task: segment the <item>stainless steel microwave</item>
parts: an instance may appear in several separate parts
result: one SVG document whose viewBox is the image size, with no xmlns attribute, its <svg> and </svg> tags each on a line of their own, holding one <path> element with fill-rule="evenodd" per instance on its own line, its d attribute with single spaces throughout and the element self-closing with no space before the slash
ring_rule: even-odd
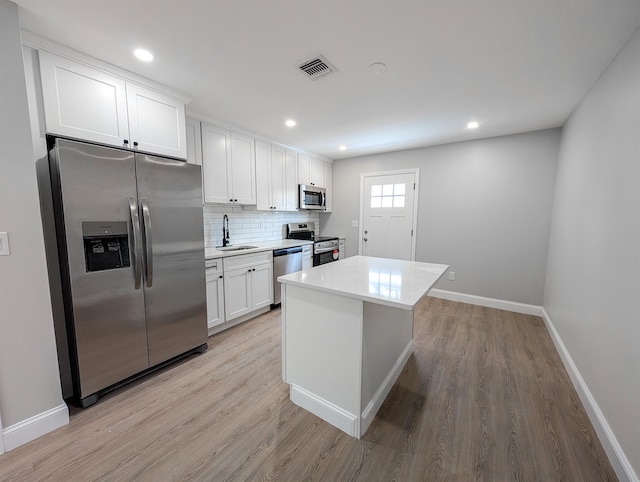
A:
<svg viewBox="0 0 640 482">
<path fill-rule="evenodd" d="M 312 185 L 300 184 L 299 187 L 299 209 L 312 210 L 326 210 L 326 189 Z"/>
</svg>

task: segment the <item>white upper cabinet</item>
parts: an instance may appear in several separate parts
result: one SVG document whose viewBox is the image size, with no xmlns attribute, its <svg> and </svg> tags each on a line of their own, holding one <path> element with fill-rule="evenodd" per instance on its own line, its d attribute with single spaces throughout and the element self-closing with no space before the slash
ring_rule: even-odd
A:
<svg viewBox="0 0 640 482">
<path fill-rule="evenodd" d="M 298 198 L 299 194 L 298 187 L 298 161 L 296 152 L 288 149 L 286 149 L 285 154 L 285 203 L 287 211 L 294 211 L 298 209 Z"/>
<path fill-rule="evenodd" d="M 247 204 L 256 205 L 256 176 L 254 139 L 208 124 L 202 123 L 202 141 L 204 197 L 205 203 Z"/>
<path fill-rule="evenodd" d="M 185 105 L 180 101 L 169 96 L 136 84 L 126 83 L 130 143 L 133 142 L 133 149 L 186 159 L 187 155 L 185 120 Z"/>
<path fill-rule="evenodd" d="M 257 205 L 257 210 L 285 211 L 287 208 L 285 190 L 285 148 L 282 146 L 262 141 L 256 141 L 256 183 Z"/>
<path fill-rule="evenodd" d="M 231 158 L 231 143 L 230 139 L 231 133 L 227 130 L 222 129 L 202 122 L 203 180 L 204 199 L 205 203 L 229 203 L 232 198 L 230 194 L 229 175 L 229 166 Z"/>
<path fill-rule="evenodd" d="M 232 132 L 231 135 L 231 197 L 234 203 L 256 205 L 256 181 L 254 139 L 243 135 L 236 134 Z"/>
<path fill-rule="evenodd" d="M 187 156 L 187 162 L 193 164 L 202 165 L 202 142 L 200 121 L 187 117 L 186 120 L 186 134 Z"/>
<path fill-rule="evenodd" d="M 124 146 L 124 141 L 129 139 L 126 87 L 123 79 L 48 52 L 40 50 L 39 55 L 46 129 L 48 133 L 89 140 L 111 145 Z"/>
<path fill-rule="evenodd" d="M 323 186 L 326 190 L 326 207 L 325 212 L 332 212 L 332 187 L 333 189 L 332 180 L 332 176 L 333 164 L 329 162 L 323 162 Z"/>
<path fill-rule="evenodd" d="M 43 50 L 39 50 L 39 55 L 46 129 L 48 133 L 122 147 L 126 147 L 173 157 L 187 158 L 185 123 L 185 106 L 181 100 L 129 81 L 100 69 Z"/>
<path fill-rule="evenodd" d="M 324 164 L 321 160 L 313 158 L 308 155 L 300 153 L 298 156 L 298 178 L 300 184 L 312 185 L 320 187 L 324 187 L 323 174 Z"/>
</svg>

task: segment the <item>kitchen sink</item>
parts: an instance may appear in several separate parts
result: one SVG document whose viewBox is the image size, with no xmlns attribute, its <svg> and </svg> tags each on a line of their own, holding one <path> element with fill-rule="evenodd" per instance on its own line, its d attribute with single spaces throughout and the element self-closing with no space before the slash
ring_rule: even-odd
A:
<svg viewBox="0 0 640 482">
<path fill-rule="evenodd" d="M 233 246 L 217 247 L 214 249 L 221 251 L 237 251 L 257 248 L 257 246 L 244 245 L 240 245 L 238 246 Z"/>
</svg>

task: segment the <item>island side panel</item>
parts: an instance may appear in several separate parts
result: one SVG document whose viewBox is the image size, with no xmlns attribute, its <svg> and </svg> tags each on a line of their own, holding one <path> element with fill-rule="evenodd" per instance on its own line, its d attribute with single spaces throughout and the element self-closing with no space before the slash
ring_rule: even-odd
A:
<svg viewBox="0 0 640 482">
<path fill-rule="evenodd" d="M 362 436 L 365 432 L 405 366 L 412 352 L 413 342 L 413 311 L 395 308 L 377 304 L 365 302 L 363 308 L 363 340 L 361 412 L 362 416 L 360 431 Z"/>
<path fill-rule="evenodd" d="M 286 284 L 283 312 L 283 345 L 286 381 L 291 387 L 291 400 L 295 403 L 351 435 L 359 438 L 359 418 L 361 402 L 361 378 L 363 301 Z"/>
</svg>

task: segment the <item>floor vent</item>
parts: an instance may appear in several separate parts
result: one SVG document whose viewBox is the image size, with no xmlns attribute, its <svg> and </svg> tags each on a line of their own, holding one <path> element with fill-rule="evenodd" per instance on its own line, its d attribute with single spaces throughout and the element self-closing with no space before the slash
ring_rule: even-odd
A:
<svg viewBox="0 0 640 482">
<path fill-rule="evenodd" d="M 298 67 L 304 74 L 312 80 L 316 80 L 337 72 L 337 69 L 325 58 L 321 55 L 318 55 L 304 62 L 300 65 Z"/>
</svg>

